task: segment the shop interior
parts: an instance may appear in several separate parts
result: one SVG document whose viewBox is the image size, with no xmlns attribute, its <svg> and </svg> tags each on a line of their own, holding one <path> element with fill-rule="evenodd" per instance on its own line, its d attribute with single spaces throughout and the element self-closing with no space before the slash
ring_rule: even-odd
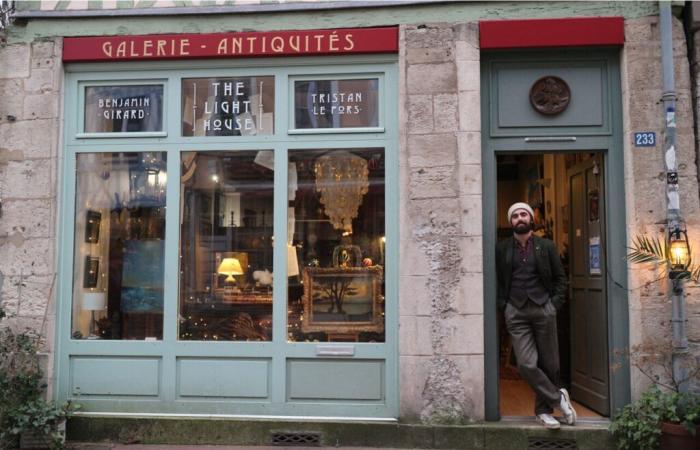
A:
<svg viewBox="0 0 700 450">
<path fill-rule="evenodd" d="M 570 188 L 567 170 L 572 167 L 591 158 L 600 159 L 603 155 L 594 153 L 540 153 L 524 155 L 510 154 L 497 156 L 497 237 L 499 241 L 513 236 L 506 214 L 510 204 L 521 201 L 529 202 L 535 213 L 535 234 L 552 240 L 556 243 L 564 268 L 569 276 L 570 213 Z M 504 323 L 503 314 L 499 312 L 500 354 L 500 412 L 502 417 L 531 417 L 534 413 L 535 394 L 519 374 L 516 361 Z M 571 388 L 571 362 L 572 334 L 571 330 L 570 293 L 567 293 L 567 300 L 557 314 L 557 323 L 560 360 L 561 387 Z M 574 400 L 579 419 L 599 419 L 601 415 Z"/>
</svg>

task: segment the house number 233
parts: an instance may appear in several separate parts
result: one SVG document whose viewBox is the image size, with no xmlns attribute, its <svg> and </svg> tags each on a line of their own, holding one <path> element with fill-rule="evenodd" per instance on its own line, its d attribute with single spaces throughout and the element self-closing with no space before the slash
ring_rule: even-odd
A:
<svg viewBox="0 0 700 450">
<path fill-rule="evenodd" d="M 634 138 L 635 146 L 640 147 L 654 147 L 656 144 L 656 134 L 653 132 L 642 132 L 634 134 Z"/>
</svg>

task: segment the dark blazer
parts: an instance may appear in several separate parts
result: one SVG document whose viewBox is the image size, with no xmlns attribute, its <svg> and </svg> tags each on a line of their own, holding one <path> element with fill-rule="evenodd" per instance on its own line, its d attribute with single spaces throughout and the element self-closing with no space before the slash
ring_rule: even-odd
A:
<svg viewBox="0 0 700 450">
<path fill-rule="evenodd" d="M 565 301 L 568 281 L 556 247 L 553 241 L 533 235 L 534 251 L 537 271 L 544 286 L 549 293 L 552 303 L 557 309 L 561 307 Z M 511 284 L 514 238 L 510 237 L 497 243 L 496 251 L 497 293 L 497 302 L 499 309 L 504 307 L 509 298 Z"/>
</svg>

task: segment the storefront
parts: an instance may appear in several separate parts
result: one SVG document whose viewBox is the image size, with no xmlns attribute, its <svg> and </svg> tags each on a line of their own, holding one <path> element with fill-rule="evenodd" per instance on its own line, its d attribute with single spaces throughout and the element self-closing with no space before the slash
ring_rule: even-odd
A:
<svg viewBox="0 0 700 450">
<path fill-rule="evenodd" d="M 494 245 L 511 231 L 504 220 L 508 202 L 525 199 L 536 208 L 541 235 L 553 238 L 570 269 L 568 310 L 561 312 L 562 372 L 578 403 L 592 410 L 591 420 L 602 421 L 645 389 L 645 382 L 630 365 L 625 352 L 635 344 L 667 338 L 669 308 L 649 272 L 623 260 L 631 236 L 660 229 L 665 207 L 660 140 L 662 125 L 658 5 L 652 2 L 547 3 L 547 8 L 527 3 L 436 2 L 302 3 L 173 7 L 156 4 L 141 8 L 21 10 L 0 53 L 0 93 L 21 92 L 0 106 L 1 157 L 3 216 L 9 238 L 2 246 L 3 304 L 17 309 L 19 318 L 46 334 L 54 398 L 79 400 L 84 415 L 149 415 L 342 418 L 454 424 L 531 415 L 531 408 L 503 403 L 516 398 L 517 373 L 495 303 Z M 690 80 L 681 22 L 675 19 L 678 108 L 679 173 L 686 193 L 698 192 Z M 700 209 L 696 194 L 681 198 L 692 239 Z M 653 145 L 636 146 L 634 133 L 658 137 Z M 36 214 L 47 226 L 31 225 Z"/>
</svg>

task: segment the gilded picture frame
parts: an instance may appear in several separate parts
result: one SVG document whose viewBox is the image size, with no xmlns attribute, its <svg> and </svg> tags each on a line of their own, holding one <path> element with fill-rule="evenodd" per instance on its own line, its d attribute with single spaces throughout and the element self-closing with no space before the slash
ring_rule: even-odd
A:
<svg viewBox="0 0 700 450">
<path fill-rule="evenodd" d="M 303 272 L 304 288 L 303 304 L 304 316 L 301 327 L 303 333 L 315 332 L 338 333 L 383 332 L 384 326 L 382 284 L 383 269 L 380 265 L 366 267 L 335 267 L 331 268 L 305 267 Z"/>
</svg>

